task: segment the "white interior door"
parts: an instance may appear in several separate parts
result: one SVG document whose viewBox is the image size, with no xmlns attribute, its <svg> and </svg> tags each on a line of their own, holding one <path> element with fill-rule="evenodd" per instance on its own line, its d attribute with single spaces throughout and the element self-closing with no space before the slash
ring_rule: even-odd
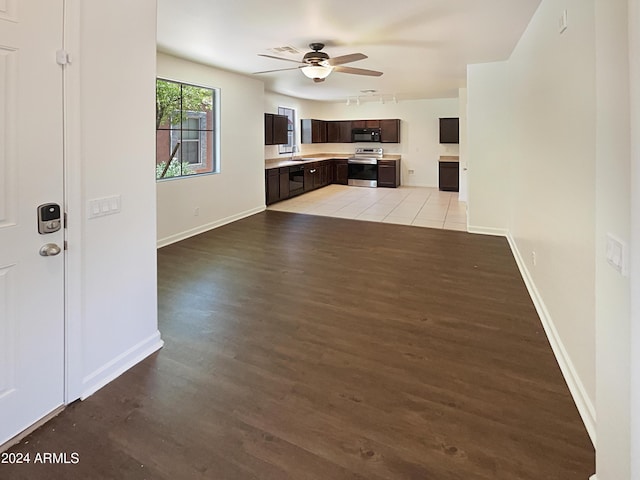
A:
<svg viewBox="0 0 640 480">
<path fill-rule="evenodd" d="M 63 36 L 63 0 L 0 0 L 0 445 L 63 404 L 64 380 L 64 250 L 56 255 L 55 248 L 48 248 L 49 257 L 38 253 L 44 244 L 63 245 L 63 229 L 49 234 L 38 234 L 37 207 L 42 204 L 53 203 L 63 206 L 63 124 L 62 69 L 56 62 L 56 50 L 61 49 Z"/>
</svg>

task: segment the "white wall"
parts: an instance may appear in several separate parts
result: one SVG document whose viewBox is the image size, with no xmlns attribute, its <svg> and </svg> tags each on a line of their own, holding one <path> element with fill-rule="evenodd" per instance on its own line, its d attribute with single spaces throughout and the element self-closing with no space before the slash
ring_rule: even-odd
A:
<svg viewBox="0 0 640 480">
<path fill-rule="evenodd" d="M 509 83 L 507 77 L 508 65 L 505 61 L 496 63 L 473 65 L 468 65 L 467 108 L 467 142 L 468 214 L 467 223 L 469 232 L 496 234 L 507 234 L 510 217 L 509 186 L 511 171 L 511 163 L 508 158 L 512 135 L 509 111 Z"/>
<path fill-rule="evenodd" d="M 93 2 L 67 0 L 65 11 L 65 45 L 72 58 L 72 64 L 66 67 L 66 180 L 68 214 L 67 357 L 67 401 L 87 396 L 162 345 L 157 327 L 155 221 L 155 139 L 154 112 L 156 0 Z M 121 195 L 121 213 L 88 220 L 88 200 L 112 195 Z"/>
<path fill-rule="evenodd" d="M 264 153 L 264 87 L 262 82 L 247 77 L 206 66 L 158 52 L 157 59 L 157 76 L 169 79 L 211 87 L 220 88 L 221 115 L 220 130 L 220 173 L 216 174 L 168 180 L 157 183 L 157 237 L 159 246 L 169 244 L 263 210 L 265 206 Z"/>
<path fill-rule="evenodd" d="M 509 61 L 509 77 L 513 102 L 511 106 L 511 123 L 513 127 L 511 197 L 513 212 L 509 230 L 535 291 L 544 320 L 549 322 L 551 336 L 558 342 L 556 350 L 581 413 L 591 434 L 595 439 L 595 298 L 594 293 L 595 271 L 595 163 L 596 157 L 595 40 L 594 1 L 575 0 L 561 1 L 543 1 Z M 558 19 L 565 7 L 569 12 L 570 26 L 562 35 L 558 31 Z"/>
<path fill-rule="evenodd" d="M 597 480 L 625 480 L 630 478 L 630 324 L 628 279 L 615 272 L 605 261 L 605 235 L 610 232 L 629 245 L 630 202 L 629 101 L 627 50 L 627 2 L 623 0 L 543 0 L 508 62 L 470 67 L 468 76 L 469 114 L 470 221 L 479 229 L 506 228 L 517 259 L 568 384 L 596 448 Z M 489 176 L 477 176 L 478 167 L 486 174 L 493 166 L 489 158 L 494 150 L 503 148 L 504 137 L 481 117 L 482 112 L 508 120 L 510 142 L 503 160 L 509 167 L 503 199 L 482 195 L 495 187 Z M 570 27 L 561 35 L 558 31 L 558 18 L 566 8 Z"/>
<path fill-rule="evenodd" d="M 630 271 L 631 323 L 630 337 L 631 341 L 631 420 L 630 424 L 631 436 L 631 478 L 635 480 L 640 479 L 640 407 L 640 341 L 640 255 L 638 251 L 640 244 L 640 216 L 636 213 L 640 211 L 640 0 L 630 0 L 628 18 L 630 73 L 630 91 L 631 97 L 630 108 L 631 168 L 631 222 L 630 245 L 632 250 L 630 255 L 631 265 Z"/>
<path fill-rule="evenodd" d="M 596 101 L 595 96 L 595 30 L 593 1 L 569 0 L 561 2 L 543 1 L 508 61 L 468 67 L 469 189 L 469 223 L 473 231 L 507 231 L 524 276 L 566 379 L 590 434 L 595 438 L 595 228 Z M 570 27 L 560 36 L 557 26 L 558 18 L 564 8 L 569 10 Z"/>
<path fill-rule="evenodd" d="M 606 263 L 606 237 L 609 232 L 630 245 L 630 144 L 629 73 L 627 0 L 595 0 L 596 29 L 596 106 L 597 110 L 596 137 L 596 208 L 595 249 L 596 359 L 597 451 L 597 476 L 599 480 L 631 479 L 630 420 L 631 411 L 630 396 L 630 302 L 629 277 L 621 275 Z"/>
</svg>

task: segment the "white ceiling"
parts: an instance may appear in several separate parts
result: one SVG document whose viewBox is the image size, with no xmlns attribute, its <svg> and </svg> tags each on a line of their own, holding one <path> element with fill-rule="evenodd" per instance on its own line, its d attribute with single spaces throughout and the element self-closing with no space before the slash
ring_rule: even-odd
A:
<svg viewBox="0 0 640 480">
<path fill-rule="evenodd" d="M 344 66 L 384 71 L 380 78 L 334 72 L 322 83 L 315 83 L 297 70 L 291 70 L 254 76 L 265 82 L 265 89 L 296 97 L 327 101 L 344 101 L 348 98 L 365 97 L 361 90 L 376 90 L 375 97 L 410 99 L 457 97 L 459 87 L 466 86 L 466 64 L 498 61 L 508 58 L 541 0 L 209 0 L 158 0 L 158 50 L 227 70 L 247 74 L 258 71 L 296 67 L 293 63 L 257 56 L 262 53 L 298 60 L 309 50 L 308 43 L 321 42 L 326 44 L 324 51 L 332 57 L 359 52 L 370 57 Z M 268 49 L 290 46 L 301 52 L 296 55 L 287 53 L 275 54 Z"/>
</svg>

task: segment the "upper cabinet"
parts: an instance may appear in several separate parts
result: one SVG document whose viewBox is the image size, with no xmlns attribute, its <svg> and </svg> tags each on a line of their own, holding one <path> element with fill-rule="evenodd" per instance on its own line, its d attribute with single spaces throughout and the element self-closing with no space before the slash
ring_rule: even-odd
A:
<svg viewBox="0 0 640 480">
<path fill-rule="evenodd" d="M 310 119 L 301 119 L 301 141 L 303 144 L 312 143 L 327 143 L 327 129 L 326 122 L 322 120 Z"/>
<path fill-rule="evenodd" d="M 265 113 L 264 128 L 265 126 L 265 145 L 269 145 L 288 144 L 288 116 Z"/>
<path fill-rule="evenodd" d="M 352 121 L 352 127 L 355 128 L 380 128 L 380 120 L 372 119 L 368 119 L 370 120 L 356 120 Z"/>
<path fill-rule="evenodd" d="M 382 143 L 400 143 L 400 119 L 385 119 L 383 120 L 379 120 L 380 128 L 380 139 Z"/>
<path fill-rule="evenodd" d="M 327 131 L 327 143 L 351 143 L 352 141 L 351 137 L 352 123 L 351 121 L 326 121 Z"/>
<path fill-rule="evenodd" d="M 311 119 L 303 119 L 301 122 L 301 131 L 302 143 L 352 143 L 352 130 L 359 128 L 380 128 L 380 143 L 400 143 L 400 119 L 385 119 L 351 120 L 327 121 Z"/>
<path fill-rule="evenodd" d="M 440 118 L 440 130 L 439 143 L 444 144 L 459 144 L 459 118 Z"/>
</svg>

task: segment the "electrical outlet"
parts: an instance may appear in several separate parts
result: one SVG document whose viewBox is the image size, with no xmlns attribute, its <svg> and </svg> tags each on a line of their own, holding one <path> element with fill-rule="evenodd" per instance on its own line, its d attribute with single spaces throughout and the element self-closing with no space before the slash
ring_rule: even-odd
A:
<svg viewBox="0 0 640 480">
<path fill-rule="evenodd" d="M 198 208 L 200 207 L 195 207 L 194 212 L 194 216 L 199 216 L 200 209 Z"/>
<path fill-rule="evenodd" d="M 415 171 L 413 169 L 409 169 L 408 172 L 409 175 L 414 175 Z"/>
<path fill-rule="evenodd" d="M 534 251 L 531 252 L 531 257 L 532 265 L 535 267 L 537 264 L 537 259 L 536 252 Z"/>
</svg>

